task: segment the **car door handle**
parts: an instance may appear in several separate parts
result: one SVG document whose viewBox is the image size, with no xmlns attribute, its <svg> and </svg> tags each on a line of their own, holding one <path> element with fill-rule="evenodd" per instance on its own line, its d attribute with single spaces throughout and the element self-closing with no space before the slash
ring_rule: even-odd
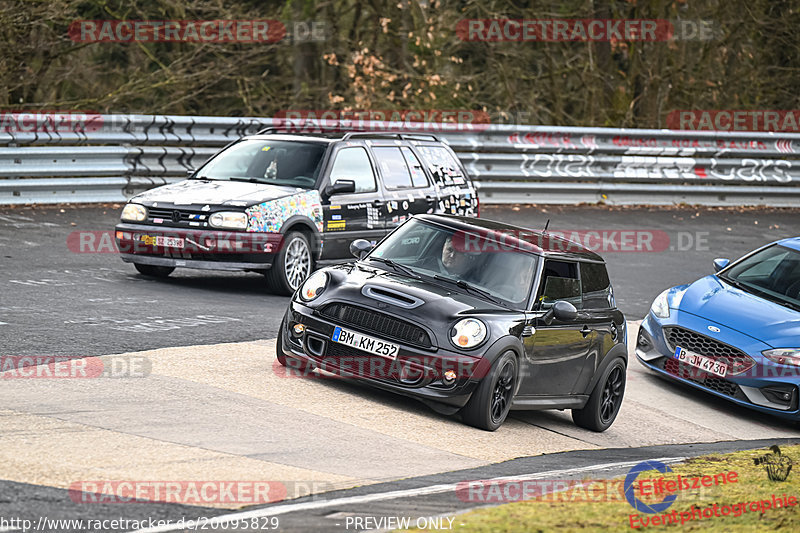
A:
<svg viewBox="0 0 800 533">
<path fill-rule="evenodd" d="M 428 194 L 425 198 L 427 202 L 428 203 L 430 204 L 435 202 L 435 198 L 429 195 Z"/>
<path fill-rule="evenodd" d="M 582 329 L 580 331 L 583 337 L 585 338 L 590 334 L 592 330 L 585 325 L 584 325 Z"/>
<path fill-rule="evenodd" d="M 377 208 L 382 207 L 384 204 L 385 203 L 381 200 L 377 199 L 373 201 L 373 206 Z"/>
</svg>

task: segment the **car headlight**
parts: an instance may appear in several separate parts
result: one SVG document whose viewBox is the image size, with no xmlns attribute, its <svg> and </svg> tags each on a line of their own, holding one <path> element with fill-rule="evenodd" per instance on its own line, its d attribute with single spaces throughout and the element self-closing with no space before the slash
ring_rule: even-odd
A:
<svg viewBox="0 0 800 533">
<path fill-rule="evenodd" d="M 779 348 L 762 351 L 762 354 L 768 359 L 779 364 L 800 367 L 800 348 Z"/>
<path fill-rule="evenodd" d="M 487 333 L 487 329 L 484 323 L 478 319 L 470 318 L 460 320 L 454 325 L 451 331 L 451 341 L 456 347 L 469 349 L 481 344 L 486 337 Z"/>
<path fill-rule="evenodd" d="M 120 216 L 121 220 L 128 221 L 141 222 L 145 220 L 147 215 L 147 211 L 145 207 L 141 205 L 133 203 L 129 203 L 125 205 Z"/>
<path fill-rule="evenodd" d="M 305 301 L 310 301 L 318 297 L 324 290 L 328 282 L 328 277 L 326 273 L 322 272 L 316 272 L 309 277 L 303 284 L 300 291 L 300 298 Z"/>
<path fill-rule="evenodd" d="M 658 295 L 653 302 L 651 306 L 651 310 L 656 317 L 661 318 L 669 318 L 670 314 L 668 299 L 669 288 Z"/>
<path fill-rule="evenodd" d="M 217 212 L 210 215 L 209 222 L 212 227 L 231 229 L 246 229 L 248 224 L 248 217 L 246 213 L 240 212 Z"/>
</svg>

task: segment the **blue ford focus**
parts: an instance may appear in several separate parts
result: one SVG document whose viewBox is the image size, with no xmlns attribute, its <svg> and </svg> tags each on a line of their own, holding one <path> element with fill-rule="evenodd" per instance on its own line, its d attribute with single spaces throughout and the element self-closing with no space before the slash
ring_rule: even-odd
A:
<svg viewBox="0 0 800 533">
<path fill-rule="evenodd" d="M 644 366 L 666 377 L 703 390 L 743 406 L 796 421 L 800 420 L 798 404 L 798 385 L 800 381 L 800 237 L 778 241 L 758 249 L 732 263 L 727 259 L 716 259 L 713 264 L 717 272 L 691 283 L 667 289 L 657 296 L 639 330 L 635 354 Z"/>
</svg>

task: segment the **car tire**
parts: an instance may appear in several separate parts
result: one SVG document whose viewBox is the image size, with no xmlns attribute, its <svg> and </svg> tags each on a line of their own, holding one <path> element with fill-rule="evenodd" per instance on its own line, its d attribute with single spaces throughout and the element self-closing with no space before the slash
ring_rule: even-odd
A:
<svg viewBox="0 0 800 533">
<path fill-rule="evenodd" d="M 577 426 L 597 432 L 603 432 L 612 425 L 620 409 L 624 396 L 626 381 L 626 365 L 622 358 L 617 358 L 608 366 L 594 388 L 586 405 L 581 409 L 572 409 L 572 415 L 573 421 Z"/>
<path fill-rule="evenodd" d="M 512 352 L 506 352 L 493 364 L 489 373 L 483 378 L 465 406 L 461 411 L 462 420 L 471 426 L 490 431 L 496 431 L 505 420 L 511 407 L 518 378 L 518 361 Z"/>
<path fill-rule="evenodd" d="M 148 265 L 144 264 L 134 263 L 134 266 L 138 272 L 146 276 L 154 277 L 159 278 L 165 278 L 169 276 L 175 269 L 175 267 L 160 266 L 154 265 Z"/>
<path fill-rule="evenodd" d="M 285 236 L 281 248 L 275 257 L 273 265 L 265 274 L 269 287 L 273 293 L 281 295 L 291 295 L 313 271 L 313 260 L 311 248 L 308 238 L 302 232 L 292 231 Z"/>
</svg>

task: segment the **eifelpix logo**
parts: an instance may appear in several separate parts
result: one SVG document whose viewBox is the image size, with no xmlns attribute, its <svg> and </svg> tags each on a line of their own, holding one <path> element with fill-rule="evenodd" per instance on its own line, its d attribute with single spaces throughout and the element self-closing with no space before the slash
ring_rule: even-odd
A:
<svg viewBox="0 0 800 533">
<path fill-rule="evenodd" d="M 662 512 L 669 508 L 677 498 L 677 494 L 669 494 L 664 497 L 662 501 L 655 503 L 647 503 L 636 497 L 634 489 L 638 477 L 640 473 L 648 471 L 655 470 L 663 474 L 674 472 L 671 468 L 663 463 L 654 460 L 650 460 L 638 464 L 631 468 L 625 479 L 623 488 L 625 496 L 630 505 L 638 511 L 650 514 L 654 514 Z"/>
</svg>

